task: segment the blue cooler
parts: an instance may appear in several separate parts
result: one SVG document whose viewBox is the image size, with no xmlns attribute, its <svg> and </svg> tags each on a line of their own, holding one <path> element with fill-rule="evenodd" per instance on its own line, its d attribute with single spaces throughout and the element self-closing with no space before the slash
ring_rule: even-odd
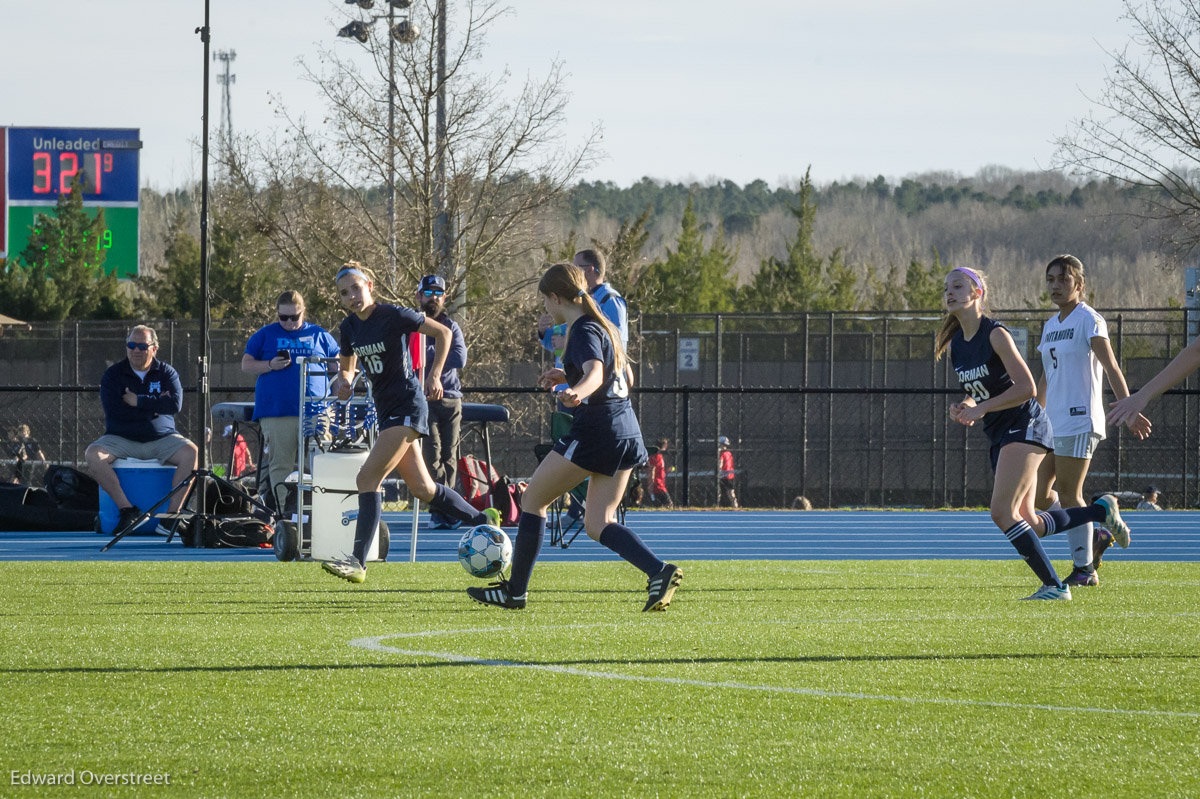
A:
<svg viewBox="0 0 1200 799">
<path fill-rule="evenodd" d="M 175 467 L 162 465 L 153 460 L 119 459 L 113 465 L 122 489 L 131 503 L 144 511 L 150 511 L 153 504 L 164 498 L 172 490 Z M 102 487 L 99 493 L 99 518 L 101 533 L 114 534 L 119 517 L 119 512 L 114 501 Z M 151 518 L 136 527 L 134 533 L 154 533 L 158 524 L 157 519 Z M 161 506 L 154 509 L 155 513 L 167 513 L 167 503 L 163 502 Z"/>
</svg>

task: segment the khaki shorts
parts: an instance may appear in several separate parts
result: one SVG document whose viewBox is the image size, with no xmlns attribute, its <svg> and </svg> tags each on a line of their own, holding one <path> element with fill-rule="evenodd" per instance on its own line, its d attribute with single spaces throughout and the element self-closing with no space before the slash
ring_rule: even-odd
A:
<svg viewBox="0 0 1200 799">
<path fill-rule="evenodd" d="M 1093 456 L 1102 438 L 1098 433 L 1089 432 L 1070 436 L 1057 436 L 1053 438 L 1055 456 L 1069 457 L 1090 460 Z"/>
<path fill-rule="evenodd" d="M 189 443 L 188 439 L 177 432 L 149 442 L 138 442 L 107 433 L 90 445 L 118 458 L 130 458 L 144 460 L 156 460 L 162 465 L 181 448 Z"/>
</svg>

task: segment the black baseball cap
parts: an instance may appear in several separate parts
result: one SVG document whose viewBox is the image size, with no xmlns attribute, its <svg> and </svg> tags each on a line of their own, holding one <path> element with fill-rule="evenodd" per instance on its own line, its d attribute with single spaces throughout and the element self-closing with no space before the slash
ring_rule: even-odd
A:
<svg viewBox="0 0 1200 799">
<path fill-rule="evenodd" d="M 1142 492 L 1145 494 L 1154 494 L 1161 493 L 1160 489 L 1155 485 L 1151 484 Z"/>
<path fill-rule="evenodd" d="M 436 289 L 445 292 L 446 288 L 446 282 L 441 276 L 435 275 L 427 275 L 422 277 L 417 291 L 431 290 Z"/>
</svg>

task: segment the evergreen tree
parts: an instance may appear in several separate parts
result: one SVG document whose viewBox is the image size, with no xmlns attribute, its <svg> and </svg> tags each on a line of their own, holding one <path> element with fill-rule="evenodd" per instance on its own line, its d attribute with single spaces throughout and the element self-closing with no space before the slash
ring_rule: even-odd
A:
<svg viewBox="0 0 1200 799">
<path fill-rule="evenodd" d="M 944 282 L 946 274 L 952 267 L 941 262 L 938 250 L 934 247 L 932 264 L 927 268 L 916 258 L 911 260 L 906 272 L 903 296 L 906 307 L 911 310 L 936 310 L 942 307 L 944 291 Z"/>
<path fill-rule="evenodd" d="M 132 315 L 132 302 L 114 274 L 104 273 L 105 249 L 100 246 L 106 229 L 103 209 L 92 219 L 83 208 L 82 183 L 77 180 L 69 193 L 59 195 L 54 215 L 42 214 L 37 216 L 28 244 L 15 263 L 9 263 L 0 275 L 0 312 L 25 320 L 110 319 L 127 318 Z"/>
<path fill-rule="evenodd" d="M 845 262 L 841 248 L 834 249 L 827 260 L 815 252 L 813 237 L 817 209 L 810 175 L 807 170 L 799 191 L 799 206 L 791 208 L 798 222 L 795 238 L 788 242 L 786 259 L 772 257 L 762 262 L 752 282 L 739 291 L 739 311 L 806 311 L 851 310 L 857 306 L 857 278 L 851 266 Z"/>
<path fill-rule="evenodd" d="M 608 247 L 593 239 L 593 245 L 604 250 L 607 257 L 608 279 L 618 291 L 627 296 L 633 292 L 642 275 L 643 267 L 641 254 L 650 235 L 648 226 L 653 209 L 648 205 L 643 213 L 634 219 L 623 218 L 614 242 Z"/>
<path fill-rule="evenodd" d="M 712 313 L 732 310 L 737 281 L 729 274 L 736 257 L 725 242 L 723 232 L 719 227 L 709 248 L 705 248 L 704 233 L 695 211 L 690 195 L 684 211 L 680 234 L 675 251 L 668 249 L 666 259 L 651 264 L 637 285 L 635 295 L 644 311 L 653 312 Z"/>
<path fill-rule="evenodd" d="M 171 221 L 167 235 L 163 262 L 154 275 L 144 277 L 139 282 L 145 298 L 145 310 L 148 316 L 155 318 L 174 319 L 188 319 L 197 318 L 201 312 L 202 299 L 200 288 L 200 249 L 198 241 L 189 232 L 187 219 L 183 210 L 179 210 Z"/>
<path fill-rule="evenodd" d="M 884 311 L 902 309 L 906 307 L 903 290 L 899 280 L 899 268 L 893 264 L 884 280 L 879 279 L 879 274 L 873 265 L 868 265 L 866 284 L 871 296 L 869 304 L 869 309 Z"/>
<path fill-rule="evenodd" d="M 210 315 L 212 319 L 256 318 L 261 307 L 270 306 L 282 280 L 277 270 L 268 262 L 261 237 L 252 236 L 231 223 L 227 215 L 217 212 L 211 228 L 212 249 L 209 259 Z M 149 317 L 172 319 L 198 319 L 203 310 L 202 306 L 199 241 L 192 235 L 188 215 L 181 209 L 176 214 L 169 227 L 163 261 L 155 274 L 141 279 L 140 286 L 143 293 L 143 309 Z M 312 312 L 317 295 L 298 284 L 295 289 L 314 299 L 307 302 Z"/>
<path fill-rule="evenodd" d="M 571 264 L 575 253 L 579 251 L 578 240 L 578 232 L 573 227 L 569 232 L 567 238 L 556 246 L 543 244 L 542 249 L 544 253 L 546 263 L 550 265 L 562 263 Z"/>
</svg>

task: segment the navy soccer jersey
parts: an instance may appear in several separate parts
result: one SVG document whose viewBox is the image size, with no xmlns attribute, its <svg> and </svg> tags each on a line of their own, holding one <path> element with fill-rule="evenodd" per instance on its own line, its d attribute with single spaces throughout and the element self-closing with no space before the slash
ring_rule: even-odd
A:
<svg viewBox="0 0 1200 799">
<path fill-rule="evenodd" d="M 404 413 L 419 397 L 419 404 L 424 405 L 424 395 L 407 347 L 407 335 L 417 331 L 425 322 L 425 315 L 408 308 L 378 303 L 365 321 L 353 313 L 344 319 L 339 328 L 342 355 L 353 353 L 370 380 L 378 416 L 381 421 L 400 413 Z"/>
<path fill-rule="evenodd" d="M 600 387 L 575 408 L 571 435 L 577 438 L 585 437 L 596 440 L 641 439 L 641 431 L 629 400 L 629 387 L 624 374 L 615 373 L 615 354 L 611 340 L 601 325 L 585 315 L 572 324 L 562 358 L 564 372 L 569 385 L 574 386 L 583 378 L 583 365 L 592 360 L 599 360 L 603 365 L 604 378 Z"/>
<path fill-rule="evenodd" d="M 996 328 L 1008 329 L 996 321 L 986 316 L 981 319 L 980 328 L 968 342 L 960 329 L 950 343 L 951 361 L 963 389 L 977 404 L 1001 394 L 1015 385 L 1000 357 L 991 346 L 990 336 Z M 1026 441 L 1044 446 L 1049 439 L 1049 421 L 1037 400 L 1032 398 L 1018 406 L 985 414 L 982 419 L 984 431 L 994 445 L 1014 441 Z"/>
</svg>

